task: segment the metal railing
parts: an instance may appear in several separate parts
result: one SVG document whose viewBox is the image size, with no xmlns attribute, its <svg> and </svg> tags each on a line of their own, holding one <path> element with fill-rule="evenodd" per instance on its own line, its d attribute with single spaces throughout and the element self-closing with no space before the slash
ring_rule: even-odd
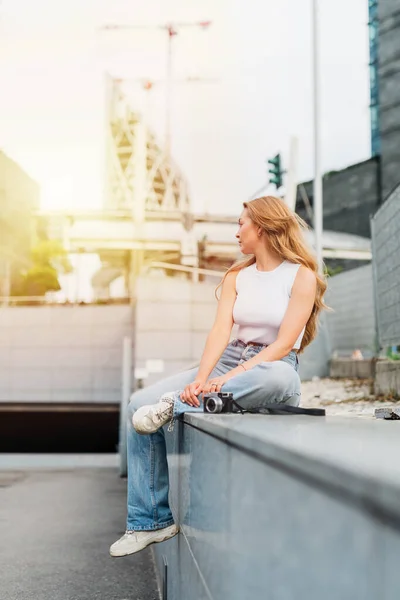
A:
<svg viewBox="0 0 400 600">
<path fill-rule="evenodd" d="M 60 302 L 57 302 L 52 299 L 48 297 L 42 296 L 0 296 L 0 305 L 3 306 L 21 305 L 26 304 L 33 305 L 39 305 L 60 304 Z"/>
<path fill-rule="evenodd" d="M 198 276 L 201 275 L 215 277 L 221 279 L 225 274 L 225 272 L 208 269 L 199 268 L 197 267 L 164 262 L 153 262 L 147 266 L 146 270 L 150 270 L 155 268 L 159 268 L 184 272 L 192 274 L 194 279 L 198 279 Z"/>
</svg>

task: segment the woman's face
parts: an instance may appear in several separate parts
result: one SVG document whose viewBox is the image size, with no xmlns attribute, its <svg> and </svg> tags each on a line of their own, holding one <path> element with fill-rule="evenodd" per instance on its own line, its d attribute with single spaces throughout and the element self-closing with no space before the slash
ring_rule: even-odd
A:
<svg viewBox="0 0 400 600">
<path fill-rule="evenodd" d="M 249 216 L 246 207 L 240 216 L 239 221 L 239 228 L 236 234 L 236 238 L 238 239 L 241 252 L 244 254 L 254 254 L 256 249 L 259 245 L 261 240 L 261 236 L 259 234 L 260 228 L 253 223 Z"/>
</svg>

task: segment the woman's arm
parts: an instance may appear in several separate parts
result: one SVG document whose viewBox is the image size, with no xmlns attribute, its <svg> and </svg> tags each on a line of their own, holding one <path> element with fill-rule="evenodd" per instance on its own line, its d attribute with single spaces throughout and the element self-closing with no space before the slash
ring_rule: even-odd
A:
<svg viewBox="0 0 400 600">
<path fill-rule="evenodd" d="M 291 298 L 278 334 L 277 340 L 249 360 L 243 363 L 243 367 L 247 370 L 262 362 L 268 362 L 279 360 L 288 354 L 292 350 L 295 343 L 301 332 L 306 325 L 311 314 L 315 300 L 316 292 L 316 277 L 313 271 L 301 265 L 298 272 L 293 285 Z"/>
<path fill-rule="evenodd" d="M 199 406 L 199 402 L 197 397 L 201 392 L 204 385 L 217 362 L 221 356 L 229 341 L 233 323 L 233 309 L 236 298 L 236 280 L 237 272 L 230 272 L 226 277 L 222 287 L 221 296 L 219 300 L 215 321 L 207 338 L 204 350 L 201 359 L 199 368 L 195 382 L 186 387 L 181 396 L 182 400 L 193 406 Z"/>
<path fill-rule="evenodd" d="M 217 313 L 215 320 L 207 339 L 203 354 L 201 358 L 197 377 L 205 382 L 228 344 L 233 325 L 233 308 L 236 298 L 236 279 L 237 271 L 227 275 L 222 287 L 221 298 L 219 299 Z"/>
<path fill-rule="evenodd" d="M 301 266 L 298 272 L 293 285 L 291 298 L 279 331 L 278 336 L 276 341 L 247 361 L 241 364 L 222 376 L 211 379 L 203 387 L 203 393 L 207 393 L 211 391 L 219 392 L 224 384 L 232 378 L 241 373 L 254 367 L 261 362 L 270 362 L 281 359 L 289 353 L 307 322 L 311 314 L 315 299 L 316 291 L 316 278 L 314 272 L 305 267 Z"/>
<path fill-rule="evenodd" d="M 221 356 L 229 341 L 233 325 L 233 309 L 236 297 L 236 280 L 237 272 L 230 272 L 227 276 L 224 282 L 214 324 L 207 338 L 204 351 L 201 359 L 198 374 L 198 378 L 205 382 Z"/>
</svg>

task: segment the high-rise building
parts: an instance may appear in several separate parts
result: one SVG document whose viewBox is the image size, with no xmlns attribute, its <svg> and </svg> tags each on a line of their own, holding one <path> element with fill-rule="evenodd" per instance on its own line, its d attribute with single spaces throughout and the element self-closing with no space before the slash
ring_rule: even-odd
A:
<svg viewBox="0 0 400 600">
<path fill-rule="evenodd" d="M 370 111 L 371 133 L 371 155 L 376 156 L 380 154 L 380 136 L 379 113 L 379 89 L 378 66 L 378 0 L 369 0 L 369 20 L 368 24 L 369 34 L 369 48 L 370 60 L 369 64 L 370 84 Z"/>
<path fill-rule="evenodd" d="M 361 163 L 351 165 L 339 171 L 333 171 L 325 175 L 323 184 L 324 198 L 324 228 L 340 232 L 370 236 L 370 218 L 393 190 L 400 185 L 400 0 L 368 0 L 369 18 L 368 24 L 369 38 L 370 116 L 371 138 L 371 157 Z M 313 187 L 311 181 L 303 183 L 298 192 L 296 209 L 309 223 L 313 199 Z"/>
<path fill-rule="evenodd" d="M 380 144 L 382 194 L 382 200 L 400 183 L 400 0 L 378 0 L 377 13 L 378 11 L 378 34 L 376 43 L 378 71 L 377 79 L 379 90 L 377 107 Z M 377 4 L 369 0 L 370 4 Z"/>
<path fill-rule="evenodd" d="M 0 151 L 0 295 L 8 295 L 10 288 L 10 283 L 13 274 L 28 264 L 29 253 L 34 233 L 34 220 L 33 213 L 38 210 L 40 189 L 38 184 L 14 161 L 4 153 Z"/>
</svg>

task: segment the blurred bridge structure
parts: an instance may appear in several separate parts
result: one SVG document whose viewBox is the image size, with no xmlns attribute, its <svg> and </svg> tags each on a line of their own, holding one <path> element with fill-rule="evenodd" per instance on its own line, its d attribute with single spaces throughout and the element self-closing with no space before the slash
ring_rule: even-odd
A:
<svg viewBox="0 0 400 600">
<path fill-rule="evenodd" d="M 95 289 L 107 288 L 114 279 L 123 275 L 126 282 L 127 295 L 135 278 L 144 267 L 161 262 L 192 267 L 191 271 L 196 278 L 197 268 L 220 271 L 224 270 L 241 256 L 235 237 L 237 229 L 237 217 L 229 215 L 194 214 L 171 209 L 164 212 L 160 210 L 149 210 L 145 212 L 143 221 L 137 222 L 129 211 L 113 211 L 54 213 L 45 213 L 46 218 L 50 220 L 50 228 L 51 234 L 63 240 L 66 248 L 71 253 L 91 252 L 99 254 L 104 267 L 94 276 L 93 282 Z M 354 235 L 325 231 L 323 235 L 324 258 L 332 258 L 365 261 L 371 261 L 370 240 Z M 313 232 L 309 231 L 308 236 L 311 245 L 313 242 Z"/>
</svg>

